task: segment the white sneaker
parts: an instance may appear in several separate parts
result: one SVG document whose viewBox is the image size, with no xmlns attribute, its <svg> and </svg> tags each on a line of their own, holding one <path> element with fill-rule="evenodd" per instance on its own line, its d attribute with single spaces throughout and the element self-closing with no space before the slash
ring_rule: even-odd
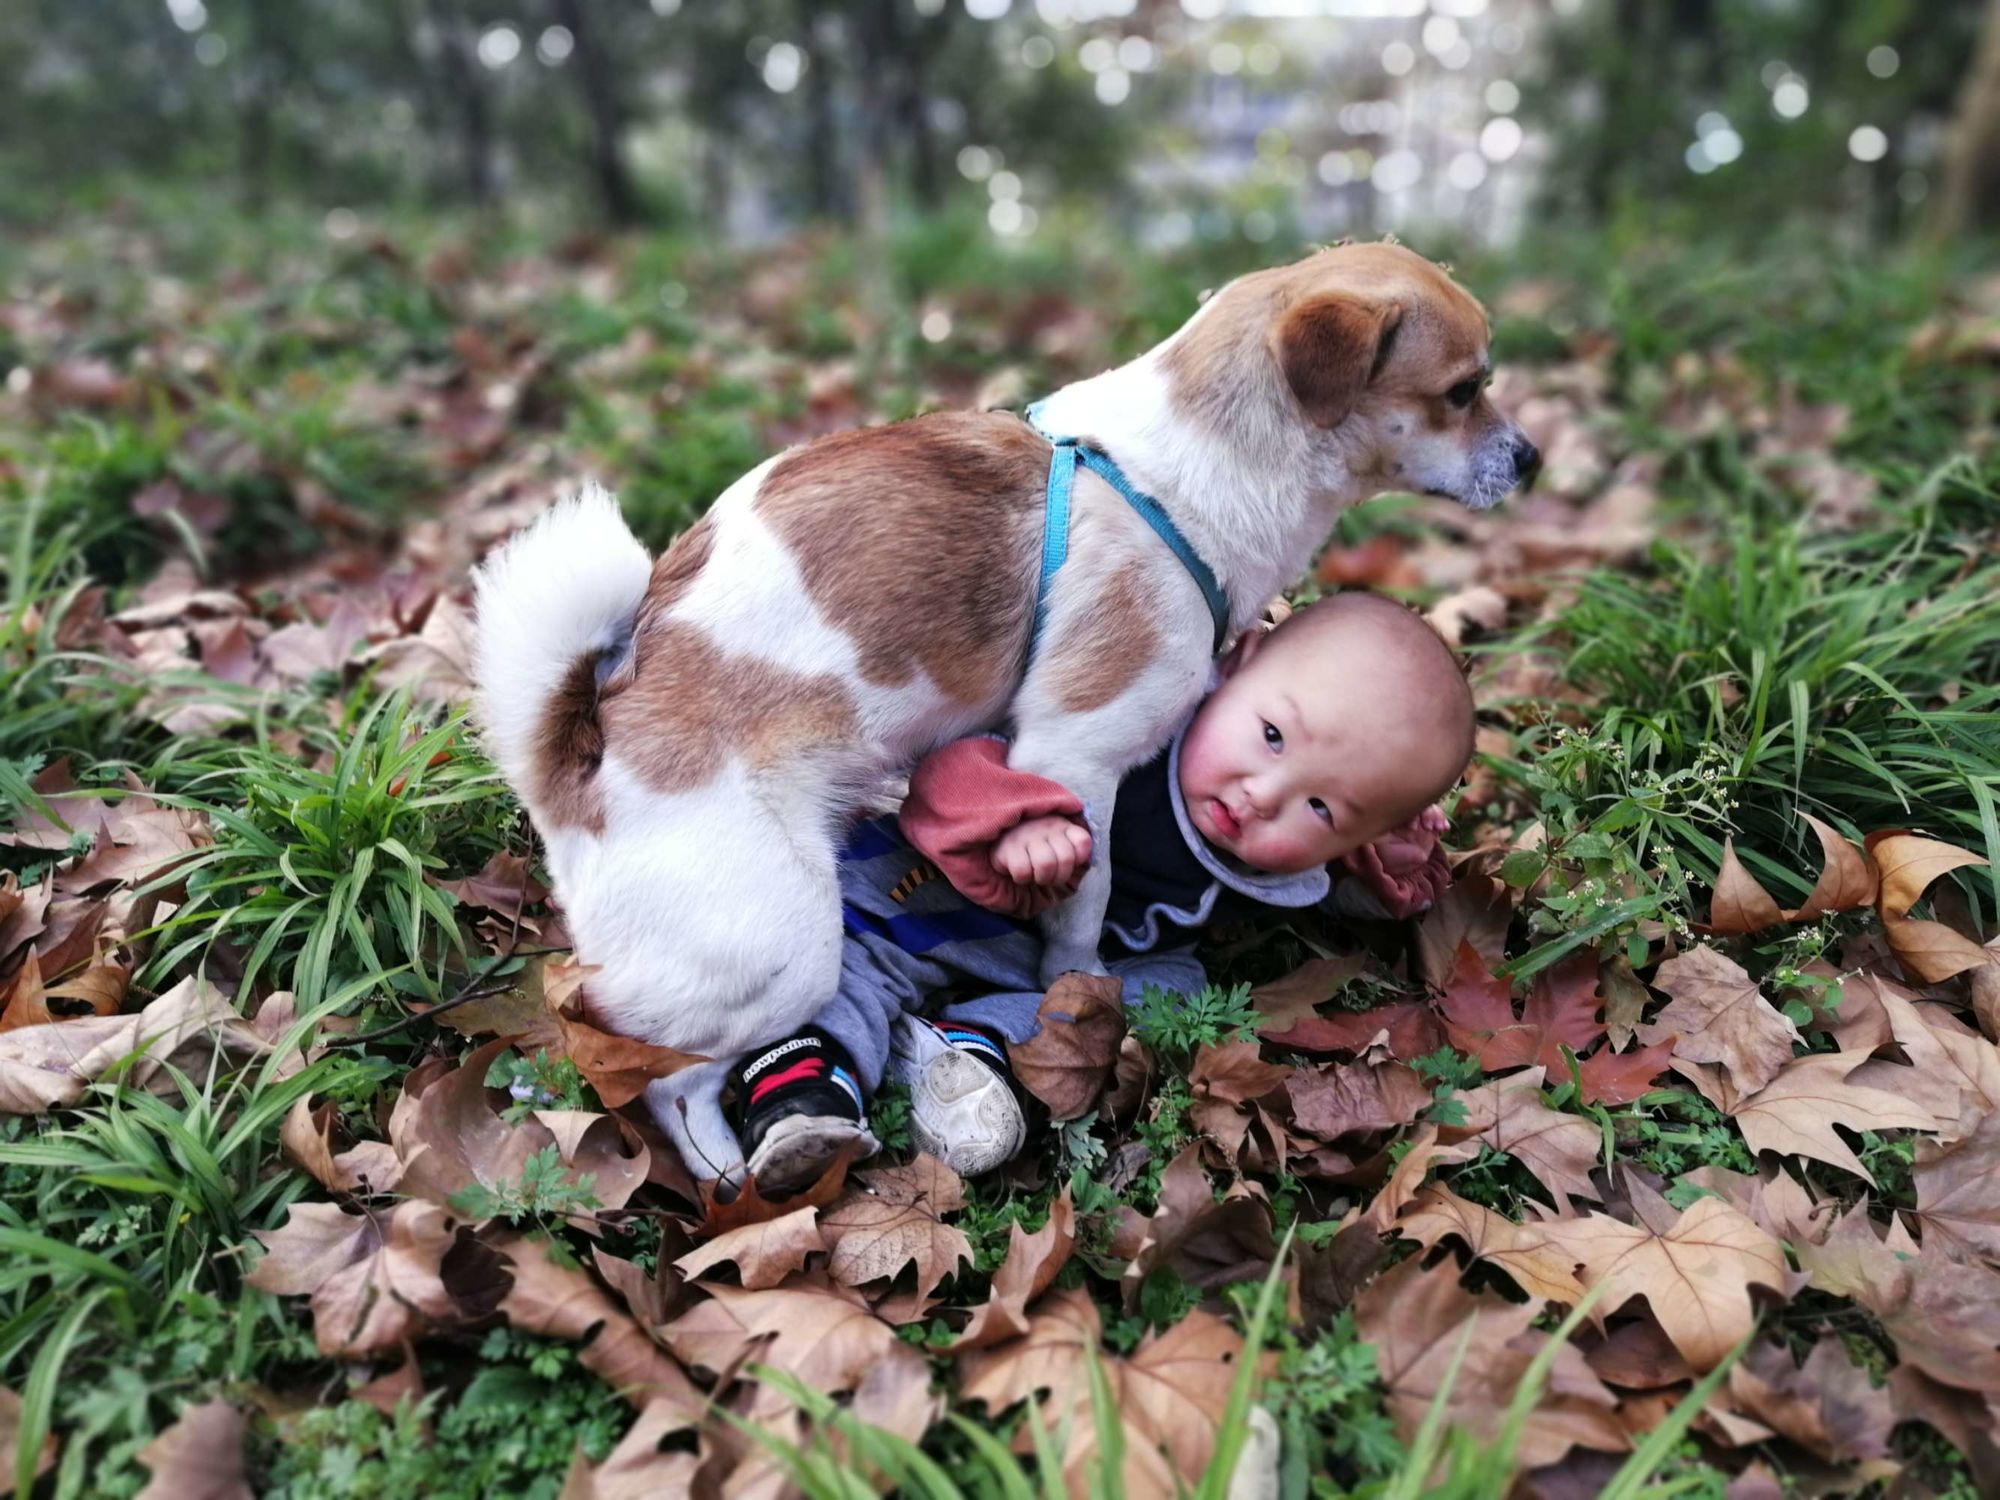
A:
<svg viewBox="0 0 2000 1500">
<path fill-rule="evenodd" d="M 950 1042 L 939 1028 L 919 1018 L 904 1015 L 894 1026 L 885 1076 L 909 1087 L 911 1094 L 910 1130 L 918 1146 L 964 1177 L 975 1177 L 1003 1165 L 1019 1152 L 1026 1140 L 1026 1119 L 1020 1104 L 1003 1075 Z"/>
</svg>

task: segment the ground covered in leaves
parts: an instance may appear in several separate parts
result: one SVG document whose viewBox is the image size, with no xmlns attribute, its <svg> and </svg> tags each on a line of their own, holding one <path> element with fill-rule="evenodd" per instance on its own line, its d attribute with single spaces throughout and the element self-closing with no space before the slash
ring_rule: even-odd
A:
<svg viewBox="0 0 2000 1500">
<path fill-rule="evenodd" d="M 1496 314 L 1499 389 L 1549 457 L 1543 487 L 1487 515 L 1395 497 L 1348 516 L 1305 590 L 1367 584 L 1419 601 L 1471 657 L 1482 710 L 1479 760 L 1452 806 L 1455 886 L 1419 923 L 1215 932 L 1212 989 L 1123 1012 L 1084 989 L 1017 1063 L 1056 1123 L 1008 1173 L 969 1184 L 908 1148 L 893 1090 L 874 1111 L 889 1151 L 788 1200 L 707 1201 L 629 1101 L 676 1058 L 592 1030 L 526 824 L 465 731 L 467 568 L 579 474 L 604 476 L 657 545 L 758 458 L 802 437 L 942 405 L 1011 405 L 1158 339 L 1211 281 L 1272 252 L 1223 246 L 1204 264 L 1115 260 L 1079 241 L 1008 256 L 946 224 L 900 237 L 886 257 L 811 237 L 756 253 L 662 239 L 551 244 L 431 226 L 318 229 L 117 216 L 0 251 L 0 489 L 9 511 L 0 688 L 0 1422 L 22 1493 L 305 1496 L 783 1494 L 780 1463 L 731 1416 L 810 1441 L 784 1372 L 968 1474 L 979 1456 L 957 1413 L 1027 1452 L 1029 1407 L 1065 1432 L 1059 1463 L 1080 1484 L 1098 1459 L 1091 1355 L 1115 1404 L 1127 1493 L 1168 1494 L 1210 1461 L 1255 1287 L 1282 1261 L 1259 1398 L 1282 1435 L 1281 1494 L 1347 1494 L 1395 1474 L 1427 1410 L 1488 1438 L 1564 1309 L 1595 1298 L 1485 1493 L 1589 1496 L 1703 1375 L 1729 1363 L 1663 1470 L 1705 1495 L 2000 1492 L 2000 829 L 1999 282 L 1905 256 L 1829 265 L 1823 249 L 1541 247 L 1535 267 L 1460 264 Z"/>
</svg>

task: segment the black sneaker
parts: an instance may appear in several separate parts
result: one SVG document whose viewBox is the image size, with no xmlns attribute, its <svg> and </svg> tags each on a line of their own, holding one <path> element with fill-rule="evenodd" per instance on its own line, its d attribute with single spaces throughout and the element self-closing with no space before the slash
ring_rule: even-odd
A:
<svg viewBox="0 0 2000 1500">
<path fill-rule="evenodd" d="M 810 1028 L 751 1057 L 734 1077 L 741 1140 L 751 1175 L 764 1193 L 781 1194 L 799 1190 L 817 1180 L 845 1146 L 859 1141 L 861 1158 L 874 1155 L 880 1147 L 866 1126 L 861 1092 L 844 1047 L 817 1028 Z"/>
</svg>

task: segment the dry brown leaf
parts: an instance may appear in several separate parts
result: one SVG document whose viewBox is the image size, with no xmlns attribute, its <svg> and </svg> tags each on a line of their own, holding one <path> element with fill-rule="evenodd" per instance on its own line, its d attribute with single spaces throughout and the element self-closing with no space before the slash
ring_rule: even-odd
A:
<svg viewBox="0 0 2000 1500">
<path fill-rule="evenodd" d="M 1949 1145 L 1924 1140 L 1917 1143 L 1913 1180 L 1917 1196 L 1917 1213 L 1926 1252 L 1935 1249 L 1954 1261 L 1970 1261 L 1982 1258 L 2000 1263 L 2000 1114 L 1982 1113 L 1973 1129 Z"/>
<path fill-rule="evenodd" d="M 497 850 L 480 871 L 471 876 L 452 880 L 429 878 L 429 883 L 451 894 L 460 904 L 483 908 L 511 918 L 518 915 L 524 905 L 537 904 L 548 899 L 548 889 L 532 877 L 527 856 Z"/>
<path fill-rule="evenodd" d="M 1585 1286 L 1605 1289 L 1593 1313 L 1599 1323 L 1637 1296 L 1645 1295 L 1655 1317 L 1684 1358 L 1699 1371 L 1711 1370 L 1751 1328 L 1755 1317 L 1748 1289 L 1754 1284 L 1782 1290 L 1788 1268 L 1782 1246 L 1740 1212 L 1718 1198 L 1704 1197 L 1692 1204 L 1664 1234 L 1598 1214 L 1547 1222 L 1540 1227 L 1551 1244 L 1575 1257 Z"/>
<path fill-rule="evenodd" d="M 1419 1190 L 1409 1208 L 1393 1226 L 1398 1234 L 1431 1249 L 1446 1235 L 1458 1237 L 1471 1250 L 1474 1260 L 1488 1262 L 1504 1270 L 1527 1295 L 1572 1306 L 1582 1299 L 1584 1289 L 1575 1274 L 1573 1256 L 1550 1241 L 1536 1224 L 1518 1224 L 1437 1184 Z"/>
<path fill-rule="evenodd" d="M 734 1197 L 725 1202 L 718 1197 L 719 1185 L 713 1181 L 703 1181 L 698 1189 L 704 1219 L 695 1229 L 695 1236 L 706 1241 L 742 1227 L 768 1222 L 805 1207 L 824 1208 L 842 1194 L 850 1167 L 859 1151 L 859 1140 L 843 1145 L 816 1182 L 802 1192 L 772 1200 L 763 1199 L 755 1178 L 747 1178 Z M 677 1153 L 669 1151 L 665 1154 L 677 1161 Z"/>
<path fill-rule="evenodd" d="M 1876 981 L 1868 992 L 1892 1036 L 1910 1062 L 1908 1067 L 1881 1058 L 1865 1064 L 1849 1077 L 1852 1083 L 1899 1093 L 1909 1102 L 1929 1109 L 1942 1142 L 1958 1139 L 1962 1121 L 1972 1121 L 2000 1109 L 2000 1048 L 1980 1037 L 1947 1025 L 1932 1025 L 1933 1008 L 1919 1008 L 1911 993 L 1886 981 Z M 1849 978 L 1844 988 L 1857 982 Z"/>
<path fill-rule="evenodd" d="M 1468 1113 L 1465 1123 L 1453 1130 L 1470 1132 L 1476 1139 L 1522 1163 L 1550 1193 L 1559 1211 L 1568 1213 L 1570 1194 L 1596 1199 L 1599 1193 L 1589 1177 L 1604 1147 L 1599 1127 L 1577 1116 L 1552 1109 L 1539 1097 L 1545 1075 L 1539 1066 L 1458 1095 Z"/>
<path fill-rule="evenodd" d="M 1409 1146 L 1360 1219 L 1380 1234 L 1387 1234 L 1393 1229 L 1398 1216 L 1415 1197 L 1433 1164 L 1463 1162 L 1478 1154 L 1478 1144 L 1474 1141 L 1464 1141 L 1451 1146 L 1440 1146 L 1438 1126 L 1426 1123 L 1411 1137 Z"/>
<path fill-rule="evenodd" d="M 393 1350 L 422 1330 L 456 1321 L 458 1309 L 440 1280 L 440 1264 L 456 1238 L 453 1222 L 431 1204 L 405 1201 L 386 1212 L 349 1213 L 334 1203 L 293 1203 L 285 1226 L 256 1236 L 267 1252 L 247 1279 L 249 1285 L 281 1295 L 309 1295 L 317 1343 L 323 1354 L 360 1357 Z"/>
<path fill-rule="evenodd" d="M 964 1208 L 963 1182 L 949 1167 L 924 1153 L 908 1165 L 860 1173 L 866 1189 L 851 1191 L 820 1218 L 820 1231 L 830 1252 L 828 1273 L 836 1282 L 854 1287 L 897 1277 L 906 1265 L 916 1267 L 914 1292 L 882 1302 L 877 1310 L 891 1322 L 906 1322 L 922 1315 L 937 1284 L 973 1258 L 970 1243 L 960 1230 L 943 1222 L 941 1216 Z"/>
<path fill-rule="evenodd" d="M 1818 1289 L 1854 1299 L 1873 1314 L 1894 1341 L 1901 1361 L 1945 1385 L 1979 1391 L 1992 1397 L 2000 1393 L 2000 1274 L 1983 1265 L 1958 1263 L 1928 1252 L 1913 1256 L 1879 1240 L 1869 1222 L 1864 1204 L 1844 1215 L 1822 1243 L 1793 1245 L 1801 1266 Z"/>
<path fill-rule="evenodd" d="M 1777 903 L 1743 866 L 1735 854 L 1732 838 L 1726 838 L 1713 893 L 1708 929 L 1718 934 L 1731 935 L 1753 933 L 1780 922 L 1784 916 Z"/>
<path fill-rule="evenodd" d="M 668 1438 L 694 1429 L 695 1421 L 673 1401 L 652 1401 L 641 1410 L 622 1439 L 599 1465 L 590 1465 L 579 1445 L 558 1500 L 657 1500 L 670 1496 L 691 1496 L 697 1493 L 697 1482 L 712 1456 L 703 1452 L 663 1446 Z"/>
<path fill-rule="evenodd" d="M 365 1141 L 336 1153 L 332 1138 L 339 1121 L 337 1105 L 329 1099 L 315 1108 L 306 1097 L 296 1101 L 280 1129 L 280 1144 L 289 1157 L 324 1186 L 339 1192 L 388 1192 L 398 1184 L 403 1166 L 391 1144 Z"/>
<path fill-rule="evenodd" d="M 1260 1017 L 1257 1030 L 1265 1034 L 1283 1031 L 1313 1016 L 1318 1006 L 1333 998 L 1342 987 L 1365 971 L 1368 959 L 1364 953 L 1327 958 L 1313 958 L 1288 975 L 1253 988 L 1251 1002 Z"/>
<path fill-rule="evenodd" d="M 607 1109 L 617 1109 L 637 1098 L 650 1082 L 709 1059 L 602 1031 L 589 1021 L 584 986 L 592 966 L 577 964 L 550 964 L 541 970 L 545 1003 L 555 1030 L 551 1037 L 536 1036 L 531 1045 L 548 1047 L 553 1054 L 569 1057 L 583 1074 Z"/>
<path fill-rule="evenodd" d="M 721 1234 L 673 1262 L 688 1279 L 700 1276 L 720 1263 L 731 1262 L 737 1264 L 741 1286 L 754 1290 L 778 1286 L 793 1272 L 803 1269 L 808 1258 L 828 1248 L 818 1223 L 818 1210 L 808 1205 L 772 1219 L 740 1226 Z"/>
<path fill-rule="evenodd" d="M 583 1342 L 578 1361 L 606 1381 L 636 1407 L 663 1400 L 698 1418 L 707 1402 L 675 1361 L 655 1345 L 634 1319 L 601 1290 L 583 1269 L 557 1264 L 542 1243 L 518 1237 L 493 1245 L 512 1271 L 512 1280 L 498 1308 L 514 1326 L 538 1335 Z"/>
<path fill-rule="evenodd" d="M 1796 1365 L 1782 1344 L 1759 1342 L 1730 1371 L 1727 1388 L 1748 1412 L 1766 1427 L 1830 1462 L 1846 1463 L 1886 1458 L 1896 1418 L 1888 1389 L 1872 1386 L 1867 1372 L 1853 1363 L 1838 1339 L 1825 1338 L 1815 1344 L 1802 1367 Z"/>
<path fill-rule="evenodd" d="M 1875 868 L 1865 853 L 1831 827 L 1812 815 L 1801 811 L 1800 815 L 1813 829 L 1820 841 L 1825 859 L 1821 873 L 1802 907 L 1785 914 L 1790 921 L 1812 921 L 1825 914 L 1848 911 L 1873 904 L 1876 900 L 1879 882 Z"/>
<path fill-rule="evenodd" d="M 898 1339 L 891 1325 L 874 1315 L 857 1295 L 813 1280 L 795 1280 L 790 1286 L 756 1291 L 705 1283 L 710 1295 L 661 1331 L 667 1345 L 685 1364 L 728 1376 L 752 1360 L 786 1371 L 818 1391 L 835 1394 L 856 1389 L 874 1365 L 901 1354 L 922 1357 Z M 754 1409 L 762 1413 L 781 1409 L 788 1404 L 773 1388 L 761 1387 Z"/>
<path fill-rule="evenodd" d="M 256 1500 L 244 1473 L 243 1445 L 246 1423 L 242 1413 L 225 1400 L 218 1399 L 184 1408 L 174 1423 L 151 1441 L 136 1456 L 152 1476 L 137 1500 Z"/>
<path fill-rule="evenodd" d="M 1121 982 L 1115 977 L 1071 973 L 1060 976 L 1043 998 L 1038 1011 L 1039 1032 L 1027 1042 L 1008 1046 L 1009 1062 L 1017 1081 L 1049 1108 L 1051 1119 L 1058 1122 L 1078 1118 L 1096 1104 L 1112 1073 L 1126 1029 Z"/>
<path fill-rule="evenodd" d="M 1853 1084 L 1848 1076 L 1869 1059 L 1866 1052 L 1818 1053 L 1790 1061 L 1765 1087 L 1730 1111 L 1751 1150 L 1805 1156 L 1839 1166 L 1876 1186 L 1872 1176 L 1832 1128 L 1836 1124 L 1855 1130 L 1932 1129 L 1936 1122 L 1930 1110 L 1909 1101 L 1905 1092 Z"/>
<path fill-rule="evenodd" d="M 1448 1260 L 1426 1271 L 1414 1256 L 1379 1277 L 1355 1303 L 1356 1331 L 1375 1348 L 1392 1418 L 1407 1442 L 1443 1389 L 1453 1361 L 1463 1353 L 1447 1399 L 1447 1421 L 1484 1438 L 1493 1438 L 1529 1364 L 1545 1338 L 1529 1328 L 1539 1305 L 1472 1296 L 1461 1287 L 1457 1267 Z M 1616 1417 L 1617 1398 L 1596 1379 L 1574 1345 L 1559 1350 L 1548 1387 L 1524 1426 L 1515 1460 L 1522 1468 L 1538 1468 L 1558 1461 L 1576 1445 L 1615 1453 L 1631 1445 Z"/>
<path fill-rule="evenodd" d="M 1188 1285 L 1204 1290 L 1264 1277 L 1276 1252 L 1270 1210 L 1264 1200 L 1246 1195 L 1217 1201 L 1201 1165 L 1198 1145 L 1184 1149 L 1162 1172 L 1157 1209 L 1144 1226 L 1122 1278 L 1126 1308 L 1135 1306 L 1144 1282 L 1155 1268 L 1168 1266 Z"/>
<path fill-rule="evenodd" d="M 993 1275 L 988 1301 L 978 1308 L 952 1347 L 954 1352 L 987 1347 L 1025 1333 L 1029 1324 L 1025 1306 L 1046 1291 L 1071 1255 L 1075 1241 L 1075 1212 L 1067 1187 L 1051 1204 L 1049 1216 L 1042 1228 L 1030 1234 L 1016 1222 L 1010 1226 L 1009 1248 L 1001 1266 Z"/>
<path fill-rule="evenodd" d="M 1898 830 L 1870 833 L 1865 844 L 1879 871 L 1878 913 L 1890 948 L 1906 969 L 1924 983 L 1938 983 L 1988 962 L 1989 956 L 1979 945 L 1941 923 L 1911 920 L 1906 914 L 1932 882 L 1954 869 L 1985 865 L 1988 861 L 1961 848 Z"/>
<path fill-rule="evenodd" d="M 1692 1062 L 1718 1064 L 1741 1093 L 1752 1093 L 1766 1085 L 1792 1057 L 1792 1044 L 1803 1041 L 1795 1025 L 1764 999 L 1755 980 L 1719 950 L 1704 945 L 1661 963 L 1652 983 L 1672 998 L 1652 1023 L 1637 1028 L 1640 1039 L 1648 1045 L 1674 1037 L 1673 1056 Z"/>
<path fill-rule="evenodd" d="M 1293 1121 L 1301 1131 L 1331 1143 L 1348 1134 L 1373 1134 L 1410 1124 L 1434 1102 L 1431 1090 L 1412 1069 L 1400 1063 L 1372 1064 L 1360 1062 L 1293 1071 L 1285 1086 L 1290 1101 Z"/>
</svg>

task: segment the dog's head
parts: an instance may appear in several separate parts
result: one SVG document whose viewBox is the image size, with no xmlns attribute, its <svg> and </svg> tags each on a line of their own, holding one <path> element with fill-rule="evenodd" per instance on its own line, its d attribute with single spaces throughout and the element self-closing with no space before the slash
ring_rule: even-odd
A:
<svg viewBox="0 0 2000 1500">
<path fill-rule="evenodd" d="M 1540 455 L 1520 427 L 1494 406 L 1485 393 L 1491 374 L 1488 327 L 1482 307 L 1441 268 L 1403 246 L 1385 242 L 1331 246 L 1297 263 L 1242 277 L 1220 291 L 1199 322 L 1230 330 L 1234 358 L 1267 356 L 1276 366 L 1286 419 L 1301 423 L 1351 480 L 1373 490 L 1398 489 L 1447 496 L 1478 510 L 1491 507 L 1539 468 Z M 1250 352 L 1261 329 L 1262 351 Z"/>
</svg>

